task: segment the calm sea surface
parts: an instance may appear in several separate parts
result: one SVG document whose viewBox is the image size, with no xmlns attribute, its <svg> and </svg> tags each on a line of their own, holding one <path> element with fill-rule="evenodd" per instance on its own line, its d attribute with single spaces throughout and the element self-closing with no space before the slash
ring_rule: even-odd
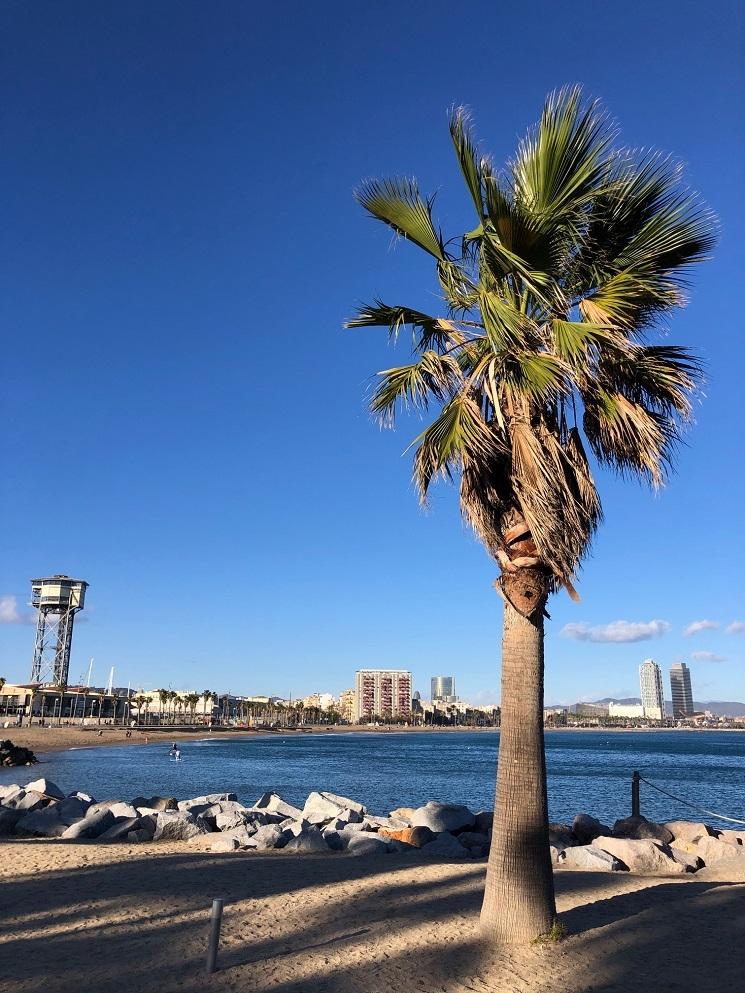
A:
<svg viewBox="0 0 745 993">
<path fill-rule="evenodd" d="M 157 794 L 182 798 L 231 789 L 248 805 L 270 788 L 300 806 L 310 790 L 330 790 L 364 802 L 374 813 L 385 813 L 399 805 L 419 805 L 431 799 L 465 803 L 474 810 L 492 808 L 499 734 L 495 732 L 457 733 L 369 733 L 271 736 L 242 740 L 212 739 L 181 743 L 183 759 L 179 764 L 168 759 L 169 741 L 140 746 L 85 748 L 50 754 L 35 768 L 0 770 L 0 782 L 26 783 L 44 774 L 66 791 L 82 790 L 102 799 Z M 630 780 L 633 769 L 673 793 L 728 816 L 745 820 L 745 733 L 694 732 L 614 733 L 581 732 L 548 732 L 546 738 L 550 815 L 552 820 L 570 820 L 578 811 L 587 811 L 607 822 L 630 813 Z M 698 818 L 698 814 L 642 784 L 642 813 L 653 819 Z"/>
</svg>

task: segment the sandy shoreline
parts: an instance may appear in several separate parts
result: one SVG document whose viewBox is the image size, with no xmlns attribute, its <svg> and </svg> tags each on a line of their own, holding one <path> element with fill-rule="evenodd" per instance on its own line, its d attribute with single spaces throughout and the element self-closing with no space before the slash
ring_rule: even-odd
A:
<svg viewBox="0 0 745 993">
<path fill-rule="evenodd" d="M 0 975 L 12 993 L 78 993 L 82 989 L 144 993 L 214 989 L 258 993 L 381 993 L 395 990 L 430 993 L 678 993 L 695 990 L 741 991 L 745 964 L 745 878 L 740 870 L 717 867 L 678 879 L 563 871 L 556 873 L 559 912 L 571 936 L 561 944 L 495 951 L 482 946 L 477 922 L 486 864 L 469 860 L 439 862 L 419 856 L 391 855 L 374 858 L 206 853 L 192 843 L 102 844 L 16 839 L 0 842 L 0 873 L 4 902 Z M 217 894 L 226 898 L 219 972 L 207 979 L 203 972 L 210 901 Z"/>
<path fill-rule="evenodd" d="M 55 726 L 48 727 L 28 726 L 0 729 L 0 738 L 9 738 L 15 745 L 30 748 L 40 757 L 45 753 L 83 747 L 94 747 L 158 743 L 169 740 L 228 739 L 239 739 L 285 735 L 374 733 L 378 734 L 403 733 L 431 733 L 436 732 L 461 733 L 465 732 L 494 733 L 496 729 L 419 727 L 415 728 L 371 728 L 364 726 L 314 726 L 301 731 L 263 731 L 252 729 L 212 730 L 202 727 L 187 731 L 165 727 L 161 728 L 134 729 L 131 738 L 126 737 L 126 728 L 101 727 L 102 736 L 97 735 L 99 728 L 94 724 L 85 729 L 77 727 Z"/>
</svg>

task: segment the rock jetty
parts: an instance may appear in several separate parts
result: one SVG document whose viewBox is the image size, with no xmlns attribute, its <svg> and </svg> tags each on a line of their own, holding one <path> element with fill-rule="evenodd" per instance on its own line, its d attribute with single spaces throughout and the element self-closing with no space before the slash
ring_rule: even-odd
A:
<svg viewBox="0 0 745 993">
<path fill-rule="evenodd" d="M 400 807 L 385 816 L 374 815 L 362 804 L 350 798 L 322 791 L 310 793 L 301 809 L 272 791 L 264 794 L 248 807 L 232 792 L 213 793 L 189 799 L 155 796 L 98 802 L 84 792 L 65 794 L 55 783 L 43 778 L 23 786 L 0 786 L 0 834 L 102 842 L 200 841 L 215 852 L 280 850 L 285 853 L 341 853 L 356 857 L 408 852 L 444 859 L 483 858 L 488 855 L 493 814 L 488 811 L 471 812 L 466 806 L 432 801 L 418 808 Z M 660 825 L 640 817 L 619 819 L 611 827 L 582 812 L 569 824 L 550 825 L 551 857 L 557 869 L 633 873 L 669 876 L 695 872 L 703 866 L 730 859 L 745 859 L 745 831 L 720 831 L 703 823 L 675 821 Z"/>
<path fill-rule="evenodd" d="M 38 762 L 32 750 L 24 747 L 14 745 L 11 740 L 2 740 L 0 743 L 0 766 L 10 767 L 15 766 L 29 766 Z"/>
</svg>

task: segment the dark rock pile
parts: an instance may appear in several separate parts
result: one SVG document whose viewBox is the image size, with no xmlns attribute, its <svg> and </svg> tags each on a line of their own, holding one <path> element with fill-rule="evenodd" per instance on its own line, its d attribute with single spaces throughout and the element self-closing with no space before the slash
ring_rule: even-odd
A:
<svg viewBox="0 0 745 993">
<path fill-rule="evenodd" d="M 16 746 L 9 740 L 4 740 L 0 742 L 0 766 L 26 766 L 35 764 L 37 760 L 32 750 L 20 746 Z"/>
</svg>

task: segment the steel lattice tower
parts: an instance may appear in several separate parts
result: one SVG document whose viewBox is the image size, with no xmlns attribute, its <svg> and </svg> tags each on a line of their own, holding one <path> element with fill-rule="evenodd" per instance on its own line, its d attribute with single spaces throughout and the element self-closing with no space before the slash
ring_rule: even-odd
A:
<svg viewBox="0 0 745 993">
<path fill-rule="evenodd" d="M 75 614 L 84 607 L 85 595 L 88 585 L 86 581 L 72 579 L 64 575 L 57 575 L 52 577 L 32 580 L 32 606 L 38 608 L 38 615 L 31 678 L 32 683 L 52 684 L 63 687 L 67 685 L 74 620 Z"/>
</svg>

